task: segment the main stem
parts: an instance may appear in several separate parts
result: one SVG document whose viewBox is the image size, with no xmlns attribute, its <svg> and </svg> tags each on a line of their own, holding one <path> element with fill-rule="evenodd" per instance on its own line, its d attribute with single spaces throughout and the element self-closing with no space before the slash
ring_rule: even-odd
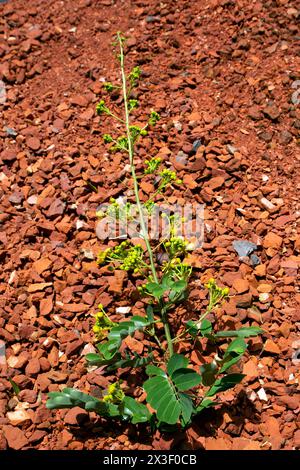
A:
<svg viewBox="0 0 300 470">
<path fill-rule="evenodd" d="M 127 87 L 124 60 L 123 42 L 120 34 L 117 34 L 120 48 L 120 61 L 122 80 L 122 87 L 125 112 L 125 123 L 128 145 L 129 160 L 134 186 L 134 192 L 139 214 L 142 235 L 145 242 L 149 257 L 151 268 L 151 270 L 154 282 L 159 283 L 159 281 L 155 266 L 153 254 L 149 239 L 148 233 L 145 222 L 143 210 L 140 200 L 138 182 L 135 169 L 134 160 L 134 150 L 130 130 L 129 113 L 128 106 Z M 173 356 L 173 344 L 167 317 L 167 313 L 162 305 L 161 306 L 162 319 L 164 326 L 165 334 L 168 345 L 169 356 Z"/>
</svg>

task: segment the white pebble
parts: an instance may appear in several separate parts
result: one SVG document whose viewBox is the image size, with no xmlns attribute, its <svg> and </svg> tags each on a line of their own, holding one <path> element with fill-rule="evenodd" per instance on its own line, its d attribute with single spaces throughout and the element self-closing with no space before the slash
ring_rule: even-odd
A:
<svg viewBox="0 0 300 470">
<path fill-rule="evenodd" d="M 2 182 L 9 179 L 8 178 L 5 174 L 6 173 L 1 172 L 0 175 L 0 182 Z"/>
<path fill-rule="evenodd" d="M 85 222 L 81 220 L 77 220 L 76 223 L 76 229 L 78 230 L 84 227 L 85 226 Z"/>
<path fill-rule="evenodd" d="M 8 282 L 9 285 L 12 284 L 16 276 L 16 271 L 14 270 L 10 275 Z"/>
<path fill-rule="evenodd" d="M 251 392 L 248 396 L 249 400 L 253 402 L 256 400 L 257 396 L 258 395 L 254 392 L 256 391 L 251 391 Z"/>
<path fill-rule="evenodd" d="M 260 388 L 260 389 L 257 393 L 258 396 L 261 401 L 266 401 L 267 403 L 268 399 L 268 398 L 264 389 L 262 388 Z"/>
<path fill-rule="evenodd" d="M 81 350 L 81 355 L 86 356 L 84 355 L 92 353 L 95 354 L 97 352 L 95 348 L 91 343 L 87 343 L 84 347 L 82 351 Z"/>
<path fill-rule="evenodd" d="M 174 127 L 177 129 L 175 130 L 181 131 L 182 129 L 182 124 L 178 121 L 173 121 Z"/>
<path fill-rule="evenodd" d="M 276 206 L 271 202 L 267 199 L 263 197 L 260 200 L 260 202 L 265 209 L 269 211 L 272 211 L 276 209 Z"/>
<path fill-rule="evenodd" d="M 127 306 L 129 307 L 117 307 L 116 309 L 116 313 L 123 314 L 127 314 L 131 311 L 131 307 Z"/>
<path fill-rule="evenodd" d="M 35 195 L 30 196 L 27 200 L 28 204 L 33 205 L 37 204 L 38 197 Z"/>
<path fill-rule="evenodd" d="M 268 293 L 261 293 L 259 296 L 259 301 L 263 303 L 266 303 L 269 299 L 270 297 Z"/>
</svg>

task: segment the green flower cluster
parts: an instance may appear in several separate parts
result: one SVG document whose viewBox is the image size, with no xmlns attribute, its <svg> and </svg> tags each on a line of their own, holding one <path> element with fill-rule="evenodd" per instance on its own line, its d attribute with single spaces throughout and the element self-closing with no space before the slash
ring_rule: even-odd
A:
<svg viewBox="0 0 300 470">
<path fill-rule="evenodd" d="M 113 198 L 110 199 L 110 204 L 107 209 L 107 215 L 113 218 L 118 220 L 126 218 L 130 219 L 131 217 L 132 204 L 129 201 L 125 204 L 121 204 L 116 200 Z"/>
<path fill-rule="evenodd" d="M 141 70 L 140 67 L 136 66 L 131 71 L 128 76 L 128 80 L 130 81 L 131 88 L 135 87 L 136 86 L 141 74 Z"/>
<path fill-rule="evenodd" d="M 215 280 L 216 279 L 211 278 L 205 286 L 208 289 L 209 293 L 209 305 L 208 309 L 210 310 L 224 299 L 229 296 L 229 289 L 228 287 L 222 288 L 218 286 Z"/>
<path fill-rule="evenodd" d="M 127 136 L 123 135 L 119 136 L 115 142 L 115 145 L 110 147 L 109 151 L 116 151 L 118 150 L 123 151 L 127 151 L 128 153 L 128 141 Z"/>
<path fill-rule="evenodd" d="M 128 102 L 128 106 L 129 110 L 130 111 L 137 108 L 139 103 L 138 104 L 138 100 L 134 99 L 130 99 Z"/>
<path fill-rule="evenodd" d="M 116 87 L 110 82 L 105 82 L 103 85 L 106 91 L 108 92 L 112 92 Z"/>
<path fill-rule="evenodd" d="M 108 107 L 105 105 L 105 101 L 104 100 L 100 100 L 100 101 L 96 106 L 96 111 L 98 115 L 101 115 L 103 113 L 108 113 L 110 112 Z"/>
<path fill-rule="evenodd" d="M 119 245 L 113 248 L 109 248 L 98 255 L 98 263 L 101 264 L 108 262 L 116 261 L 120 263 L 119 268 L 126 271 L 132 271 L 136 274 L 141 272 L 141 270 L 148 267 L 146 263 L 143 260 L 143 248 L 139 245 L 130 245 L 128 241 L 124 241 Z"/>
<path fill-rule="evenodd" d="M 131 213 L 132 207 L 131 203 L 127 202 L 126 204 L 121 204 L 114 198 L 110 198 L 110 203 L 105 210 L 100 210 L 96 212 L 96 216 L 101 219 L 104 217 L 110 217 L 115 220 L 119 220 L 126 217 L 127 219 L 131 218 Z"/>
<path fill-rule="evenodd" d="M 109 216 L 118 219 L 120 216 L 120 204 L 113 198 L 110 199 L 110 204 L 107 209 L 106 212 L 107 216 Z"/>
<path fill-rule="evenodd" d="M 176 172 L 168 169 L 163 169 L 159 174 L 159 175 L 161 178 L 159 189 L 160 191 L 166 187 L 167 185 L 172 183 L 181 184 L 182 182 L 182 180 L 178 179 L 177 176 Z"/>
<path fill-rule="evenodd" d="M 189 264 L 182 262 L 181 258 L 175 257 L 177 258 L 173 258 L 170 262 L 165 262 L 163 266 L 163 272 L 164 274 L 168 274 L 173 280 L 183 280 L 187 282 L 192 273 L 192 268 Z"/>
<path fill-rule="evenodd" d="M 155 206 L 155 202 L 149 199 L 149 200 L 144 203 L 143 206 L 146 210 L 149 213 L 147 214 L 151 214 L 154 206 Z"/>
<path fill-rule="evenodd" d="M 108 386 L 107 393 L 103 398 L 103 401 L 108 403 L 121 404 L 124 399 L 125 395 L 121 388 L 120 383 L 121 382 L 115 382 Z"/>
<path fill-rule="evenodd" d="M 148 123 L 150 126 L 154 126 L 160 119 L 160 115 L 156 111 L 152 110 L 149 118 Z"/>
<path fill-rule="evenodd" d="M 135 273 L 139 273 L 142 268 L 145 267 L 145 263 L 144 263 L 142 258 L 143 254 L 143 250 L 141 246 L 137 245 L 132 247 L 127 250 L 127 254 L 125 258 L 123 258 L 123 262 L 120 266 L 120 268 L 126 271 L 130 271 L 131 270 Z"/>
<path fill-rule="evenodd" d="M 112 322 L 107 315 L 104 310 L 102 304 L 99 304 L 98 307 L 99 311 L 96 313 L 95 318 L 95 323 L 93 327 L 93 331 L 99 340 L 103 339 L 105 337 L 112 327 L 116 325 L 116 323 Z"/>
<path fill-rule="evenodd" d="M 104 142 L 106 143 L 110 143 L 113 142 L 113 137 L 109 134 L 104 134 L 102 137 Z"/>
<path fill-rule="evenodd" d="M 148 283 L 144 283 L 144 284 L 137 286 L 137 291 L 142 295 L 144 295 L 147 290 L 146 288 L 147 284 Z"/>
<path fill-rule="evenodd" d="M 181 255 L 185 254 L 187 245 L 188 245 L 188 242 L 181 237 L 171 237 L 170 240 L 166 241 L 164 244 L 166 250 L 170 257 L 171 258 L 177 257 Z"/>
<path fill-rule="evenodd" d="M 132 126 L 129 126 L 130 133 L 132 141 L 135 142 L 139 136 L 143 136 L 147 135 L 147 131 L 146 130 L 141 128 L 141 127 L 134 125 L 130 125 Z"/>
<path fill-rule="evenodd" d="M 153 174 L 157 169 L 161 163 L 161 158 L 157 157 L 153 157 L 153 158 L 149 160 L 145 160 L 145 164 L 147 168 L 145 169 L 144 174 Z"/>
<path fill-rule="evenodd" d="M 100 252 L 97 257 L 97 263 L 100 265 L 102 265 L 106 263 L 106 262 L 109 263 L 110 261 L 109 257 L 111 250 L 111 248 L 109 248 L 105 250 Z"/>
</svg>

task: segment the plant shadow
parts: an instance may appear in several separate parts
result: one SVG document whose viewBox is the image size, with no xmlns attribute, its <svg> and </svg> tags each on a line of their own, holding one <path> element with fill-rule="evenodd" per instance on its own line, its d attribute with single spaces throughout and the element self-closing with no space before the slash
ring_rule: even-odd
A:
<svg viewBox="0 0 300 470">
<path fill-rule="evenodd" d="M 126 435 L 131 447 L 139 448 L 145 446 L 149 446 L 157 450 L 167 450 L 171 449 L 184 450 L 205 450 L 205 438 L 213 437 L 217 438 L 219 430 L 233 438 L 241 435 L 246 421 L 255 424 L 260 424 L 260 416 L 254 405 L 248 398 L 243 389 L 232 404 L 224 403 L 216 408 L 209 408 L 205 410 L 198 416 L 194 418 L 192 424 L 185 430 L 180 430 L 169 432 L 151 431 L 147 425 L 139 425 L 135 426 L 129 423 L 121 423 L 115 422 L 113 428 L 110 422 L 105 421 L 99 417 L 91 420 L 81 427 L 71 427 L 70 430 L 75 438 L 85 444 L 87 439 L 96 438 L 101 438 L 105 449 L 105 440 L 109 438 L 119 442 L 119 447 L 124 449 L 118 438 Z"/>
<path fill-rule="evenodd" d="M 210 437 L 217 437 L 218 433 L 220 429 L 226 434 L 232 437 L 239 437 L 243 430 L 245 423 L 248 422 L 255 424 L 259 424 L 261 421 L 260 416 L 254 404 L 249 399 L 245 391 L 241 390 L 234 402 L 230 405 L 226 403 L 217 408 L 209 408 L 203 411 L 199 416 L 195 417 L 191 426 L 186 432 L 184 438 L 181 442 L 180 449 L 204 449 L 204 439 Z M 189 432 L 191 428 L 193 432 Z"/>
</svg>

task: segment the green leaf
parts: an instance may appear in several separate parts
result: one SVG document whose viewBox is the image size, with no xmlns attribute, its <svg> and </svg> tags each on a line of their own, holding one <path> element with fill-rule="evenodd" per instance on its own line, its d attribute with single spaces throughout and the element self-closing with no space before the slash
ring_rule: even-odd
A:
<svg viewBox="0 0 300 470">
<path fill-rule="evenodd" d="M 118 352 L 109 360 L 104 359 L 103 355 L 99 354 L 87 354 L 85 357 L 90 365 L 95 365 L 99 366 L 106 365 L 107 367 L 107 371 L 112 371 L 117 369 L 129 367 L 136 368 L 144 367 L 152 361 L 153 361 L 153 354 L 150 352 L 146 357 L 142 357 L 135 353 L 133 353 L 134 358 L 125 351 L 125 357 L 122 357 L 120 353 Z"/>
<path fill-rule="evenodd" d="M 187 282 L 184 280 L 179 280 L 174 282 L 173 282 L 171 286 L 171 290 L 177 293 L 184 291 L 187 287 Z"/>
<path fill-rule="evenodd" d="M 228 346 L 225 352 L 224 358 L 225 357 L 230 354 L 234 353 L 239 355 L 243 354 L 246 350 L 247 349 L 247 345 L 245 341 L 241 338 L 236 338 L 238 339 L 233 340 Z"/>
<path fill-rule="evenodd" d="M 103 360 L 99 354 L 93 353 L 89 353 L 85 355 L 85 359 L 92 365 L 97 365 L 103 361 Z"/>
<path fill-rule="evenodd" d="M 200 368 L 201 375 L 202 379 L 202 382 L 204 386 L 211 386 L 215 381 L 218 369 L 218 368 L 217 364 L 213 361 L 213 362 L 205 364 L 203 364 Z"/>
<path fill-rule="evenodd" d="M 122 342 L 127 336 L 133 335 L 135 331 L 140 330 L 151 324 L 148 319 L 140 316 L 133 316 L 130 320 L 122 322 L 111 328 L 111 329 L 108 335 L 108 340 L 101 344 L 97 344 L 97 347 L 100 353 L 99 361 L 97 361 L 97 364 L 101 363 L 100 361 L 102 360 L 102 364 L 109 364 L 118 352 Z M 96 361 L 95 357 L 91 360 Z"/>
<path fill-rule="evenodd" d="M 114 342 L 119 342 L 123 339 L 132 334 L 136 331 L 145 327 L 149 325 L 149 321 L 146 318 L 138 316 L 134 316 L 128 321 L 121 322 L 112 328 L 111 329 L 108 335 L 108 340 Z"/>
<path fill-rule="evenodd" d="M 182 393 L 178 394 L 180 400 L 182 415 L 181 421 L 183 426 L 187 426 L 190 422 L 193 411 L 194 411 L 193 402 L 190 396 L 186 394 Z"/>
<path fill-rule="evenodd" d="M 186 328 L 188 332 L 192 337 L 196 337 L 197 336 L 199 332 L 199 328 L 196 322 L 189 320 L 186 324 Z"/>
<path fill-rule="evenodd" d="M 49 398 L 46 403 L 46 407 L 51 410 L 52 409 L 57 409 L 70 408 L 74 406 L 72 400 L 61 392 L 55 392 L 55 395 L 51 392 L 48 394 Z"/>
<path fill-rule="evenodd" d="M 158 420 L 165 423 L 170 424 L 176 424 L 182 411 L 180 400 L 177 397 L 175 389 L 173 385 L 169 380 L 167 376 L 155 376 L 147 380 L 144 384 L 144 388 L 147 393 L 147 401 L 156 411 Z"/>
<path fill-rule="evenodd" d="M 8 379 L 11 385 L 16 396 L 18 396 L 19 392 L 20 394 L 20 389 L 18 385 L 10 378 Z"/>
<path fill-rule="evenodd" d="M 212 332 L 212 324 L 209 320 L 205 319 L 201 322 L 200 331 L 201 335 L 205 337 L 208 336 L 210 336 Z"/>
<path fill-rule="evenodd" d="M 247 345 L 243 339 L 241 338 L 237 338 L 231 342 L 227 348 L 224 355 L 222 362 L 222 366 L 220 370 L 220 373 L 222 373 L 229 369 L 230 367 L 238 362 L 246 350 L 247 349 Z"/>
<path fill-rule="evenodd" d="M 185 300 L 187 296 L 187 291 L 185 290 L 178 293 L 179 292 L 173 292 L 175 291 L 171 290 L 169 296 L 169 301 L 167 304 L 168 307 L 174 304 L 179 303 Z"/>
<path fill-rule="evenodd" d="M 147 375 L 153 376 L 144 383 L 144 388 L 147 393 L 147 402 L 156 410 L 157 418 L 161 423 L 165 423 L 169 425 L 173 425 L 177 423 L 180 418 L 184 427 L 189 422 L 193 409 L 192 399 L 188 395 L 180 392 L 193 388 L 201 382 L 201 376 L 191 369 L 187 369 L 188 359 L 179 354 L 174 354 L 168 362 L 167 369 L 168 375 L 160 368 L 150 365 L 146 368 Z"/>
<path fill-rule="evenodd" d="M 151 414 L 147 407 L 143 404 L 138 402 L 134 399 L 132 397 L 126 396 L 123 401 L 124 405 L 124 413 L 130 416 L 131 420 L 133 424 L 148 422 L 151 418 Z"/>
<path fill-rule="evenodd" d="M 115 360 L 116 356 L 114 357 L 114 361 L 110 364 L 108 365 L 107 370 L 110 371 L 122 368 L 130 367 L 133 368 L 138 368 L 143 367 L 153 360 L 153 354 L 151 353 L 146 357 L 141 357 L 135 353 L 134 358 L 130 358 L 127 354 L 123 360 L 120 355 L 120 359 Z"/>
<path fill-rule="evenodd" d="M 186 325 L 188 331 L 191 336 L 196 337 L 199 333 L 199 331 L 201 335 L 205 337 L 210 337 L 212 333 L 212 325 L 210 321 L 206 319 L 205 319 L 199 324 L 198 322 L 188 321 Z"/>
<path fill-rule="evenodd" d="M 173 354 L 169 361 L 167 366 L 167 370 L 169 375 L 172 376 L 173 374 L 177 369 L 186 368 L 188 364 L 188 360 L 185 356 L 178 354 Z"/>
<path fill-rule="evenodd" d="M 175 370 L 173 374 L 172 375 L 172 379 L 174 383 L 179 391 L 185 391 L 192 388 L 201 383 L 201 376 L 194 371 L 194 370 L 186 368 L 180 368 L 182 369 Z"/>
<path fill-rule="evenodd" d="M 166 275 L 165 273 L 161 279 L 161 284 L 165 291 L 170 289 L 172 286 L 174 282 L 170 274 L 168 272 Z"/>
<path fill-rule="evenodd" d="M 238 330 L 221 331 L 216 333 L 215 336 L 220 338 L 227 337 L 233 337 L 246 338 L 259 335 L 263 333 L 263 330 L 259 327 L 254 326 L 252 327 L 244 327 Z"/>
<path fill-rule="evenodd" d="M 146 290 L 158 300 L 162 298 L 166 289 L 163 288 L 160 284 L 152 282 L 150 282 L 146 284 Z"/>
<path fill-rule="evenodd" d="M 98 399 L 80 391 L 78 389 L 72 388 L 64 388 L 63 393 L 67 396 L 69 396 L 71 400 L 75 403 L 75 406 L 80 406 L 81 403 L 86 403 L 92 401 L 96 402 L 100 401 Z"/>
<path fill-rule="evenodd" d="M 173 281 L 170 287 L 169 299 L 171 304 L 175 302 L 175 303 L 179 302 L 185 298 L 186 296 L 187 286 L 187 282 L 184 280 L 179 280 L 177 281 Z"/>
<path fill-rule="evenodd" d="M 154 321 L 154 314 L 153 307 L 150 305 L 148 305 L 146 310 L 147 316 L 147 320 L 150 322 L 148 323 L 153 323 Z"/>
<path fill-rule="evenodd" d="M 166 373 L 160 368 L 153 365 L 150 365 L 146 367 L 146 373 L 150 376 L 162 376 L 166 377 Z"/>
<path fill-rule="evenodd" d="M 245 376 L 244 374 L 240 374 L 236 373 L 238 374 L 229 374 L 217 380 L 211 388 L 206 394 L 206 397 L 210 397 L 215 395 L 220 392 L 225 391 L 229 389 L 234 387 L 236 384 L 240 383 Z"/>
<path fill-rule="evenodd" d="M 200 404 L 196 409 L 196 414 L 197 414 L 201 413 L 204 409 L 215 406 L 217 403 L 209 399 L 204 398 Z"/>
<path fill-rule="evenodd" d="M 51 392 L 48 394 L 49 398 L 46 403 L 46 407 L 49 409 L 70 408 L 76 406 L 86 409 L 86 404 L 89 403 L 89 410 L 96 408 L 98 403 L 100 403 L 100 400 L 87 394 L 83 393 L 76 389 L 69 388 L 65 388 L 60 392 Z"/>
<path fill-rule="evenodd" d="M 80 407 L 88 411 L 93 411 L 101 416 L 108 417 L 116 417 L 120 415 L 119 409 L 117 405 L 110 403 L 105 402 L 98 399 L 73 388 L 66 388 L 59 392 L 51 392 L 47 395 L 49 397 L 46 403 L 46 407 L 49 409 L 53 409 L 72 408 L 76 406 Z"/>
<path fill-rule="evenodd" d="M 120 341 L 108 341 L 102 344 L 98 347 L 98 344 L 97 346 L 100 353 L 103 361 L 103 365 L 106 363 L 111 361 L 111 360 L 115 355 L 117 353 L 121 343 L 121 339 Z"/>
<path fill-rule="evenodd" d="M 97 402 L 90 401 L 86 403 L 85 407 L 86 411 L 93 411 L 100 415 L 101 416 L 113 418 L 114 417 L 119 417 L 120 415 L 120 411 L 118 406 L 112 403 L 109 403 L 98 400 Z"/>
</svg>

